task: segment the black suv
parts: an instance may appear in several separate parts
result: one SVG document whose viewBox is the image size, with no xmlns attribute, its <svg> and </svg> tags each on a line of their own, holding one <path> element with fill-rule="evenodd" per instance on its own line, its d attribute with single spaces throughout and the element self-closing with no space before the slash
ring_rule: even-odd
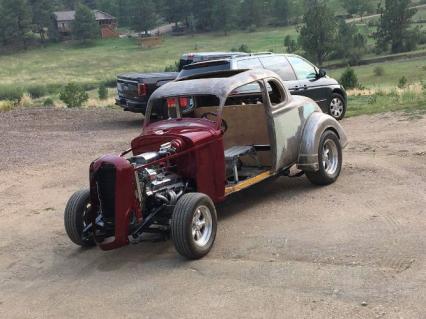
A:
<svg viewBox="0 0 426 319">
<path fill-rule="evenodd" d="M 228 58 L 219 60 L 202 62 L 186 65 L 178 75 L 177 79 L 193 78 L 200 74 L 213 73 L 229 70 L 244 69 L 255 69 L 262 68 L 274 71 L 280 76 L 287 86 L 291 94 L 307 96 L 317 102 L 323 111 L 340 120 L 344 117 L 347 105 L 347 96 L 344 87 L 334 79 L 327 76 L 325 70 L 320 69 L 305 59 L 297 55 L 289 54 L 258 53 L 258 54 L 235 56 Z"/>
</svg>

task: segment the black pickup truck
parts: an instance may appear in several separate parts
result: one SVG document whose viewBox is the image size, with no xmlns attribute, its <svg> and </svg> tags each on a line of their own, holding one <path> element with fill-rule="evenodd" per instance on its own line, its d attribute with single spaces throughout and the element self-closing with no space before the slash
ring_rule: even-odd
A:
<svg viewBox="0 0 426 319">
<path fill-rule="evenodd" d="M 141 113 L 145 114 L 147 103 L 149 98 L 156 89 L 165 84 L 177 78 L 178 72 L 139 73 L 138 73 L 128 73 L 117 75 L 117 89 L 116 104 L 120 106 L 126 111 Z M 182 55 L 179 62 L 179 72 L 185 66 L 193 63 L 214 60 L 230 58 L 249 55 L 249 54 L 241 52 L 201 52 L 197 53 L 190 53 Z"/>
</svg>

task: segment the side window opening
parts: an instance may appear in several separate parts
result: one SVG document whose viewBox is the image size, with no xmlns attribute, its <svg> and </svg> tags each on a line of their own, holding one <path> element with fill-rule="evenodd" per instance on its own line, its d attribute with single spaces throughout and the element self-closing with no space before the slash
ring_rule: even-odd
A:
<svg viewBox="0 0 426 319">
<path fill-rule="evenodd" d="M 285 102 L 286 97 L 283 88 L 274 80 L 269 80 L 267 83 L 267 90 L 270 101 L 273 107 L 274 106 L 275 106 Z"/>
<path fill-rule="evenodd" d="M 253 82 L 240 87 L 234 90 L 228 97 L 226 101 L 225 106 L 234 105 L 242 105 L 259 104 L 263 104 L 262 93 L 259 83 Z"/>
</svg>

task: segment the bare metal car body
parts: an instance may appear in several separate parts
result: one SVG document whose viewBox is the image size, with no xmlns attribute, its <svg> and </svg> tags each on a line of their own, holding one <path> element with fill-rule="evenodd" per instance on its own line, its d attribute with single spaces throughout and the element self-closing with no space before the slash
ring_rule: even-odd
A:
<svg viewBox="0 0 426 319">
<path fill-rule="evenodd" d="M 217 126 L 221 123 L 226 102 L 231 94 L 240 88 L 256 82 L 261 86 L 263 104 L 267 115 L 267 125 L 269 129 L 273 159 L 272 172 L 277 173 L 295 164 L 300 169 L 304 171 L 317 171 L 319 167 L 318 158 L 318 151 L 321 134 L 327 130 L 333 130 L 339 138 L 342 148 L 345 148 L 348 142 L 347 136 L 339 122 L 332 117 L 324 113 L 314 101 L 307 97 L 291 95 L 277 74 L 268 70 L 253 70 L 243 72 L 227 78 L 214 78 L 200 79 L 172 82 L 159 89 L 152 95 L 148 109 L 147 118 L 149 118 L 152 112 L 154 101 L 158 99 L 162 99 L 173 96 L 189 96 L 212 95 L 217 96 L 220 102 L 218 109 Z M 284 101 L 273 106 L 267 92 L 267 83 L 272 80 L 278 85 L 278 89 L 283 93 Z M 145 121 L 145 126 L 149 126 L 149 121 Z"/>
</svg>

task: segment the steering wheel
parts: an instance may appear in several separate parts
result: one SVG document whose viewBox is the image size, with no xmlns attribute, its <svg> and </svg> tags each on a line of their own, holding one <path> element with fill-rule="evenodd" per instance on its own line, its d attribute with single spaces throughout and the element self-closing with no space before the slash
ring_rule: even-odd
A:
<svg viewBox="0 0 426 319">
<path fill-rule="evenodd" d="M 221 121 L 221 129 L 224 134 L 228 129 L 228 126 L 226 121 L 223 118 Z M 210 112 L 206 112 L 201 115 L 201 119 L 202 118 L 208 119 L 208 116 L 211 116 L 218 117 L 218 114 L 216 113 Z"/>
</svg>

